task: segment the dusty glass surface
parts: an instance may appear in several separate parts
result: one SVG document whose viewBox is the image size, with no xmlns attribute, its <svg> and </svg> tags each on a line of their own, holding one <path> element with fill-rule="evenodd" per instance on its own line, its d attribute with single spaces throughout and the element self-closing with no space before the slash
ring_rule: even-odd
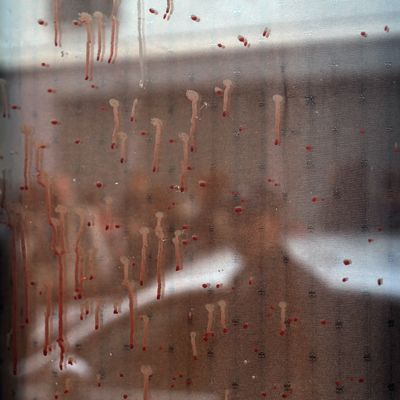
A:
<svg viewBox="0 0 400 400">
<path fill-rule="evenodd" d="M 211 399 L 397 399 L 400 391 L 399 238 L 400 181 L 399 50 L 400 3 L 393 1 L 278 1 L 40 0 L 34 2 L 5 0 L 1 3 L 0 86 L 2 117 L 0 121 L 1 217 L 1 399 Z"/>
</svg>

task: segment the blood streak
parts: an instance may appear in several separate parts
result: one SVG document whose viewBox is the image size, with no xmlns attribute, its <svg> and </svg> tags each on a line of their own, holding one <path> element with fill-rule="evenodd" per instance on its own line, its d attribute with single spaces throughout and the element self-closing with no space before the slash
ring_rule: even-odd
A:
<svg viewBox="0 0 400 400">
<path fill-rule="evenodd" d="M 92 23 L 92 19 L 91 15 L 85 12 L 79 13 L 79 20 L 81 24 L 85 25 L 87 35 L 86 46 L 86 59 L 85 76 L 85 80 L 93 80 L 93 36 Z"/>
<path fill-rule="evenodd" d="M 45 320 L 44 345 L 43 350 L 43 352 L 44 356 L 46 356 L 51 349 L 49 344 L 50 342 L 51 331 L 50 326 L 50 320 L 52 313 L 52 286 L 51 282 L 49 282 L 45 284 L 46 301 Z"/>
<path fill-rule="evenodd" d="M 220 321 L 221 327 L 224 333 L 227 333 L 226 320 L 226 302 L 225 300 L 221 300 L 216 303 L 219 305 L 220 309 Z"/>
<path fill-rule="evenodd" d="M 60 7 L 59 0 L 53 0 L 53 15 L 54 35 L 54 41 L 55 47 L 61 47 L 61 32 L 59 24 L 59 13 Z"/>
<path fill-rule="evenodd" d="M 118 36 L 119 22 L 117 18 L 117 15 L 118 11 L 121 1 L 119 0 L 113 0 L 113 4 L 111 16 L 112 26 L 111 32 L 110 53 L 109 60 L 108 58 L 108 63 L 114 63 L 116 59 L 117 55 L 118 45 Z"/>
<path fill-rule="evenodd" d="M 266 27 L 263 32 L 262 36 L 266 38 L 270 38 L 269 37 L 271 33 L 271 30 L 267 27 Z"/>
<path fill-rule="evenodd" d="M 148 237 L 150 230 L 148 227 L 140 227 L 139 232 L 142 236 L 142 243 L 141 256 L 140 275 L 139 279 L 140 281 L 140 285 L 143 286 L 146 267 L 147 258 L 148 246 L 149 246 Z"/>
<path fill-rule="evenodd" d="M 150 318 L 146 315 L 142 315 L 141 319 L 142 319 L 143 323 L 143 327 L 142 346 L 142 351 L 146 351 L 147 350 L 148 338 L 149 319 Z"/>
<path fill-rule="evenodd" d="M 223 80 L 224 87 L 223 100 L 223 114 L 222 112 L 223 117 L 228 117 L 230 113 L 229 111 L 230 107 L 230 103 L 231 93 L 233 87 L 233 83 L 230 79 L 227 79 Z"/>
<path fill-rule="evenodd" d="M 207 336 L 212 335 L 213 335 L 213 331 L 212 327 L 213 325 L 214 315 L 215 305 L 213 304 L 206 304 L 205 307 L 206 311 L 207 309 L 208 315 L 207 325 L 206 334 Z"/>
<path fill-rule="evenodd" d="M 125 132 L 120 131 L 117 135 L 120 142 L 120 163 L 122 164 L 127 162 L 127 144 L 126 144 L 128 136 Z"/>
<path fill-rule="evenodd" d="M 182 233 L 182 231 L 178 230 L 176 230 L 174 234 L 175 234 L 174 239 L 173 237 L 172 241 L 174 245 L 175 251 L 176 267 L 176 271 L 183 269 L 182 256 L 181 257 L 180 243 L 180 239 L 179 239 Z"/>
<path fill-rule="evenodd" d="M 196 91 L 192 90 L 187 90 L 186 92 L 186 96 L 189 101 L 191 101 L 192 105 L 192 112 L 191 116 L 189 136 L 190 144 L 191 151 L 194 151 L 196 147 L 196 140 L 195 135 L 197 126 L 198 114 L 198 104 L 200 100 L 200 96 Z"/>
<path fill-rule="evenodd" d="M 85 223 L 86 214 L 83 208 L 77 208 L 73 211 L 79 216 L 79 226 L 76 240 L 74 249 L 75 253 L 75 291 L 76 297 L 80 299 L 82 296 L 82 290 L 81 286 L 80 273 L 81 269 L 80 266 L 81 252 L 81 248 L 80 243 L 83 235 Z"/>
<path fill-rule="evenodd" d="M 287 302 L 283 301 L 280 301 L 278 305 L 281 311 L 280 312 L 280 333 L 282 337 L 285 334 L 286 330 L 286 318 Z"/>
<path fill-rule="evenodd" d="M 283 102 L 283 98 L 281 95 L 277 94 L 272 97 L 272 98 L 275 105 L 275 124 L 274 128 L 275 136 L 275 145 L 280 145 L 281 141 L 280 135 L 281 127 L 281 107 Z"/>
<path fill-rule="evenodd" d="M 32 128 L 28 125 L 23 125 L 21 129 L 21 131 L 23 134 L 25 138 L 24 157 L 24 190 L 28 190 L 30 186 L 29 177 L 30 179 L 30 172 L 31 150 L 31 142 Z"/>
<path fill-rule="evenodd" d="M 17 276 L 17 268 L 16 245 L 16 240 L 13 222 L 9 221 L 10 232 L 11 250 L 11 258 L 12 280 L 12 335 L 11 339 L 12 355 L 12 366 L 13 374 L 16 375 L 17 373 L 18 353 L 17 336 L 18 304 L 17 283 L 18 285 Z"/>
<path fill-rule="evenodd" d="M 117 100 L 113 98 L 109 100 L 109 103 L 113 110 L 114 128 L 113 126 L 112 139 L 111 148 L 114 149 L 117 145 L 116 140 L 117 142 L 117 135 L 120 130 L 121 123 L 120 122 L 120 110 L 119 112 L 120 102 Z"/>
<path fill-rule="evenodd" d="M 144 88 L 146 83 L 145 65 L 146 45 L 144 31 L 144 20 L 145 16 L 144 15 L 143 0 L 137 0 L 137 7 L 138 19 L 137 24 L 138 34 L 139 56 L 140 70 L 141 78 L 139 83 L 139 87 Z"/>
<path fill-rule="evenodd" d="M 23 265 L 24 281 L 24 297 L 25 307 L 25 323 L 29 325 L 30 317 L 30 304 L 29 299 L 30 295 L 29 290 L 29 268 L 27 260 L 27 252 L 25 234 L 24 220 L 21 215 L 20 222 L 20 240 L 22 260 Z"/>
<path fill-rule="evenodd" d="M 156 129 L 155 136 L 155 140 L 153 154 L 153 158 L 152 171 L 155 172 L 159 172 L 160 156 L 160 148 L 161 144 L 162 130 L 163 124 L 161 119 L 157 118 L 153 118 L 151 119 L 151 123 Z"/>
<path fill-rule="evenodd" d="M 104 58 L 105 50 L 105 33 L 104 20 L 104 16 L 102 12 L 98 11 L 97 11 L 93 13 L 93 17 L 95 18 L 97 26 L 97 53 L 96 60 L 98 61 L 103 62 Z"/>
<path fill-rule="evenodd" d="M 133 101 L 130 117 L 130 121 L 133 123 L 137 122 L 136 121 L 136 108 L 138 103 L 138 99 L 136 97 Z"/>
<path fill-rule="evenodd" d="M 171 16 L 173 13 L 174 9 L 173 0 L 167 0 L 167 5 L 166 10 L 164 14 L 163 19 L 168 20 L 169 20 Z"/>
<path fill-rule="evenodd" d="M 153 372 L 151 367 L 148 365 L 142 365 L 141 368 L 141 372 L 143 375 L 144 382 L 143 389 L 143 400 L 148 400 L 149 396 L 148 397 L 149 387 L 149 379 Z"/>
<path fill-rule="evenodd" d="M 134 283 L 132 282 L 125 282 L 123 285 L 125 286 L 128 292 L 129 303 L 130 323 L 130 332 L 129 337 L 130 345 L 130 349 L 134 349 L 134 314 L 135 310 L 134 309 L 135 305 L 134 290 Z"/>
<path fill-rule="evenodd" d="M 100 327 L 100 320 L 101 304 L 99 300 L 96 301 L 95 312 L 95 330 L 98 330 Z"/>
<path fill-rule="evenodd" d="M 158 238 L 157 264 L 157 269 L 156 267 L 157 275 L 157 300 L 161 299 L 162 289 L 163 269 L 164 247 L 165 236 L 161 225 L 163 217 L 164 217 L 164 213 L 158 211 L 155 215 L 157 220 L 155 230 L 156 237 Z"/>
<path fill-rule="evenodd" d="M 0 79 L 1 102 L 2 106 L 2 112 L 3 118 L 8 118 L 9 116 L 9 108 L 8 97 L 7 93 L 6 80 L 4 79 Z"/>
<path fill-rule="evenodd" d="M 197 360 L 198 353 L 197 352 L 196 337 L 197 333 L 193 331 L 191 333 L 190 331 L 190 336 L 192 351 L 192 355 L 194 360 Z"/>
<path fill-rule="evenodd" d="M 188 170 L 189 165 L 188 161 L 189 155 L 189 143 L 190 137 L 185 133 L 179 133 L 179 137 L 182 142 L 183 146 L 183 158 L 181 162 L 181 166 L 180 187 L 180 191 L 184 193 L 186 186 L 186 177 Z"/>
<path fill-rule="evenodd" d="M 158 15 L 158 11 L 157 10 L 153 8 L 149 8 L 149 12 L 155 15 Z"/>
<path fill-rule="evenodd" d="M 64 330 L 63 317 L 64 295 L 65 253 L 65 216 L 67 209 L 63 205 L 58 205 L 55 210 L 60 216 L 59 218 L 60 238 L 59 236 L 60 246 L 56 248 L 56 253 L 58 260 L 59 271 L 58 304 L 58 335 L 57 342 L 60 348 L 60 354 L 59 367 L 61 371 L 63 367 L 65 353 Z"/>
</svg>

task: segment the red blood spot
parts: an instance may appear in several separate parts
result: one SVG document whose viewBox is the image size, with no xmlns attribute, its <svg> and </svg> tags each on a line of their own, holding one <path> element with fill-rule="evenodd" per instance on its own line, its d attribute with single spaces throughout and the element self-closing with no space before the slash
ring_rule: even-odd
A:
<svg viewBox="0 0 400 400">
<path fill-rule="evenodd" d="M 262 392 L 261 395 L 262 397 L 266 397 L 267 395 L 267 393 L 266 392 Z"/>
<path fill-rule="evenodd" d="M 182 228 L 180 229 L 185 230 L 189 230 L 190 228 L 190 226 L 186 224 L 182 225 Z"/>
<path fill-rule="evenodd" d="M 305 147 L 307 151 L 312 151 L 313 149 L 312 145 L 308 145 Z"/>
<path fill-rule="evenodd" d="M 12 104 L 11 107 L 11 109 L 15 110 L 20 109 L 20 107 L 14 104 Z"/>
<path fill-rule="evenodd" d="M 248 329 L 249 325 L 247 322 L 243 324 L 243 329 Z"/>
<path fill-rule="evenodd" d="M 193 236 L 192 234 L 192 239 L 193 241 L 197 241 L 199 238 L 199 236 L 195 234 Z"/>
<path fill-rule="evenodd" d="M 47 22 L 46 21 L 42 19 L 38 19 L 38 21 L 37 21 L 39 25 L 46 26 L 47 24 Z"/>
<path fill-rule="evenodd" d="M 285 393 L 283 393 L 281 397 L 283 398 L 287 398 L 289 396 Z"/>
<path fill-rule="evenodd" d="M 368 243 L 372 243 L 374 240 L 375 239 L 369 238 L 368 239 Z"/>
<path fill-rule="evenodd" d="M 365 31 L 361 31 L 363 32 L 360 32 L 360 35 L 365 38 L 368 36 L 366 32 Z"/>
<path fill-rule="evenodd" d="M 298 322 L 298 317 L 294 317 L 293 320 L 294 322 Z"/>
<path fill-rule="evenodd" d="M 244 36 L 240 35 L 238 35 L 238 40 L 243 43 L 244 43 L 246 39 L 245 38 Z"/>
<path fill-rule="evenodd" d="M 115 226 L 116 229 L 119 229 L 120 227 L 119 223 L 118 225 L 117 223 Z"/>
<path fill-rule="evenodd" d="M 285 336 L 286 333 L 285 330 L 280 330 L 279 335 L 281 336 Z"/>
<path fill-rule="evenodd" d="M 227 328 L 223 328 L 223 332 L 225 335 L 228 331 L 228 329 Z"/>
<path fill-rule="evenodd" d="M 220 48 L 225 48 L 225 45 L 221 44 L 223 43 L 218 43 L 218 45 L 216 45 Z"/>
<path fill-rule="evenodd" d="M 191 19 L 196 22 L 200 22 L 200 18 L 199 18 L 195 15 L 191 15 Z"/>
<path fill-rule="evenodd" d="M 124 375 L 123 373 L 119 373 L 119 375 L 121 378 L 125 376 Z"/>
<path fill-rule="evenodd" d="M 127 399 L 128 397 L 127 393 L 126 395 L 125 393 L 123 396 L 124 399 Z"/>
<path fill-rule="evenodd" d="M 234 207 L 234 209 L 235 213 L 240 214 L 243 212 L 243 208 L 241 206 L 238 206 Z"/>
<path fill-rule="evenodd" d="M 315 197 L 312 197 L 311 201 L 314 203 L 318 202 L 317 201 L 317 197 L 313 196 Z"/>
<path fill-rule="evenodd" d="M 351 264 L 353 262 L 349 259 L 344 259 L 343 262 L 344 265 L 347 266 Z"/>
<path fill-rule="evenodd" d="M 198 183 L 200 187 L 204 187 L 203 188 L 207 186 L 207 182 L 203 180 L 199 180 Z"/>
<path fill-rule="evenodd" d="M 328 322 L 324 319 L 320 320 L 320 322 L 321 325 L 326 325 L 327 323 Z"/>
<path fill-rule="evenodd" d="M 141 131 L 140 130 L 139 135 L 144 136 L 146 135 L 146 131 Z"/>
<path fill-rule="evenodd" d="M 379 227 L 377 228 L 378 232 L 382 232 L 383 230 L 383 228 L 381 227 Z"/>
<path fill-rule="evenodd" d="M 207 283 L 203 283 L 202 286 L 203 288 L 207 288 L 208 286 L 208 284 Z"/>
<path fill-rule="evenodd" d="M 54 119 L 53 119 L 50 121 L 52 125 L 59 125 L 60 123 L 58 120 Z"/>
<path fill-rule="evenodd" d="M 49 88 L 47 90 L 48 93 L 54 93 L 57 91 L 53 90 L 55 89 Z"/>
<path fill-rule="evenodd" d="M 358 380 L 359 383 L 364 383 L 365 381 L 363 377 L 360 377 Z"/>
<path fill-rule="evenodd" d="M 359 134 L 363 134 L 361 135 L 365 134 L 366 131 L 365 128 L 360 128 L 359 132 L 361 133 Z"/>
<path fill-rule="evenodd" d="M 153 8 L 149 8 L 149 12 L 153 14 L 158 15 L 158 11 Z"/>
<path fill-rule="evenodd" d="M 229 112 L 227 111 L 223 111 L 222 116 L 224 117 L 228 117 L 229 116 Z"/>
<path fill-rule="evenodd" d="M 42 62 L 41 65 L 43 67 L 50 67 L 50 65 L 44 62 Z"/>
<path fill-rule="evenodd" d="M 384 28 L 384 31 L 388 33 L 390 30 L 389 26 L 386 25 Z"/>
<path fill-rule="evenodd" d="M 175 143 L 177 142 L 173 139 L 171 139 L 170 138 L 169 143 L 173 144 L 171 143 Z"/>
<path fill-rule="evenodd" d="M 342 282 L 347 282 L 349 278 L 348 277 L 344 277 L 343 279 L 342 277 Z"/>
<path fill-rule="evenodd" d="M 215 92 L 216 95 L 219 96 L 223 96 L 224 93 L 223 90 L 219 89 L 216 89 Z"/>
<path fill-rule="evenodd" d="M 102 188 L 103 186 L 102 182 L 98 181 L 96 183 L 96 187 L 98 188 Z"/>
<path fill-rule="evenodd" d="M 188 240 L 187 239 L 183 239 L 182 242 L 183 245 L 187 245 L 188 244 Z"/>
<path fill-rule="evenodd" d="M 79 139 L 77 139 L 73 142 L 76 144 L 80 144 L 81 142 L 81 140 Z"/>
</svg>

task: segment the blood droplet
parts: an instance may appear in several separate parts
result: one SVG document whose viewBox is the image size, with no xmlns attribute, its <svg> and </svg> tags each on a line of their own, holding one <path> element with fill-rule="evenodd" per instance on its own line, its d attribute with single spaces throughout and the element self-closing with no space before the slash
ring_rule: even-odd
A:
<svg viewBox="0 0 400 400">
<path fill-rule="evenodd" d="M 196 22 L 200 22 L 200 18 L 195 15 L 191 15 L 191 19 Z"/>
<path fill-rule="evenodd" d="M 344 265 L 347 266 L 353 263 L 352 262 L 350 259 L 344 259 L 343 262 Z"/>
</svg>

